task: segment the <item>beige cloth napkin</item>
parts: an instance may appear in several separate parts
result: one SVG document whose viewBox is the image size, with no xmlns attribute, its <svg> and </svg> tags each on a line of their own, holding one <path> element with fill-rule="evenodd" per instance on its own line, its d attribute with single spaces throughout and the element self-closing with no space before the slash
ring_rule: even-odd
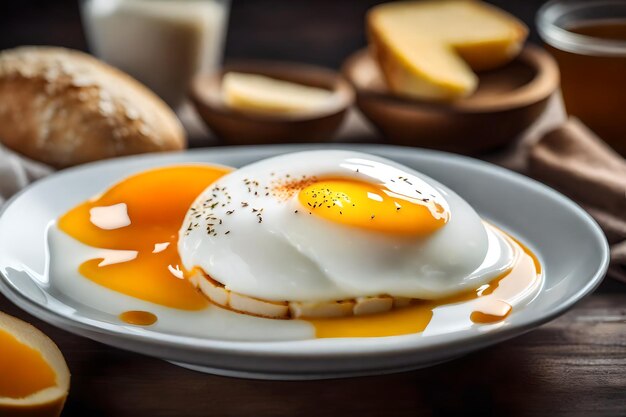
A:
<svg viewBox="0 0 626 417">
<path fill-rule="evenodd" d="M 592 215 L 604 231 L 611 246 L 611 266 L 608 275 L 626 282 L 626 160 L 614 151 L 577 119 L 571 118 L 561 126 L 549 131 L 536 142 L 530 146 L 528 156 L 528 174 L 556 189 L 576 201 Z"/>
<path fill-rule="evenodd" d="M 0 145 L 0 207 L 14 194 L 32 182 L 52 172 L 52 168 L 20 156 Z"/>
</svg>

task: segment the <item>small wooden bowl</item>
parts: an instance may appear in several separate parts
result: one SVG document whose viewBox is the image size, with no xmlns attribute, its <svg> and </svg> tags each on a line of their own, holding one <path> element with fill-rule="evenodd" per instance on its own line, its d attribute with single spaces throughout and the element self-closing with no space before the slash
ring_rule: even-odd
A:
<svg viewBox="0 0 626 417">
<path fill-rule="evenodd" d="M 347 110 L 354 102 L 354 92 L 350 84 L 338 73 L 329 69 L 314 66 L 282 62 L 254 61 L 247 61 L 227 65 L 218 73 L 196 76 L 192 82 L 190 96 L 197 110 L 209 128 L 227 145 L 279 143 L 318 142 L 330 140 L 342 122 Z M 232 71 L 263 75 L 278 79 L 326 89 L 333 91 L 336 97 L 324 111 L 299 115 L 267 115 L 233 109 L 227 106 L 223 101 L 221 93 L 222 79 L 224 74 Z"/>
<path fill-rule="evenodd" d="M 501 147 L 509 143 L 538 118 L 545 108 L 550 95 L 559 87 L 559 73 L 556 63 L 548 53 L 536 46 L 526 46 L 518 57 L 505 67 L 479 74 L 479 86 L 476 92 L 469 97 L 450 103 L 437 103 L 413 100 L 394 95 L 388 91 L 378 66 L 367 50 L 358 51 L 347 59 L 342 69 L 344 75 L 355 88 L 357 105 L 361 111 L 383 134 L 391 143 L 432 148 L 468 154 L 474 154 Z"/>
</svg>

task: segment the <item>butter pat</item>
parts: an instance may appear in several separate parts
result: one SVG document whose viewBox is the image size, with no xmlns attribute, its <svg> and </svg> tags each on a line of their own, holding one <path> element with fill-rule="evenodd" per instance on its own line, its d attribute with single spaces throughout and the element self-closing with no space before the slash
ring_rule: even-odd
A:
<svg viewBox="0 0 626 417">
<path fill-rule="evenodd" d="M 231 108 L 252 112 L 270 114 L 292 114 L 311 113 L 321 111 L 332 103 L 334 93 L 325 89 L 312 87 L 304 85 L 276 79 L 261 75 L 230 72 L 224 75 L 222 82 L 222 94 L 224 102 Z"/>
<path fill-rule="evenodd" d="M 391 91 L 397 94 L 424 100 L 453 100 L 470 95 L 477 87 L 478 79 L 474 71 L 493 69 L 505 65 L 520 52 L 528 32 L 527 27 L 514 17 L 492 6 L 474 0 L 426 0 L 389 3 L 375 7 L 368 12 L 367 23 L 371 45 Z"/>
</svg>

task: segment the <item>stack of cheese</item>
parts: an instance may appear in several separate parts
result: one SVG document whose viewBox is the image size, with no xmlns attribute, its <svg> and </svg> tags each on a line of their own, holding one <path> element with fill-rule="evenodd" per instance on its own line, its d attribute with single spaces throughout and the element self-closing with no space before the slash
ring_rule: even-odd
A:
<svg viewBox="0 0 626 417">
<path fill-rule="evenodd" d="M 527 27 L 514 17 L 494 7 L 478 1 L 468 0 L 427 0 L 423 1 L 406 1 L 383 4 L 373 8 L 366 17 L 371 47 L 391 91 L 396 94 L 424 100 L 453 100 L 473 94 L 478 84 L 478 79 L 474 71 L 495 69 L 506 64 L 520 52 L 528 32 Z"/>
</svg>

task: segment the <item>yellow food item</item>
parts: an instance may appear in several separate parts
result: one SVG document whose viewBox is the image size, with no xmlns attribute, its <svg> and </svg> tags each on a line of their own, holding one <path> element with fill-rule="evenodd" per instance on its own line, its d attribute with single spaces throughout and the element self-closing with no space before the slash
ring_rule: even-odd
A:
<svg viewBox="0 0 626 417">
<path fill-rule="evenodd" d="M 191 164 L 158 168 L 136 174 L 117 183 L 100 195 L 73 208 L 59 219 L 58 228 L 84 244 L 113 251 L 110 257 L 89 259 L 80 265 L 79 273 L 97 284 L 118 292 L 153 303 L 184 310 L 200 310 L 206 308 L 208 301 L 186 281 L 174 275 L 180 273 L 180 260 L 177 247 L 178 233 L 188 208 L 202 191 L 231 169 L 222 167 L 195 165 Z M 111 213 L 109 220 L 119 221 L 119 213 L 108 211 L 121 204 L 128 223 L 119 228 L 102 228 L 102 224 L 94 224 L 93 209 Z M 119 256 L 130 252 L 130 257 Z"/>
<path fill-rule="evenodd" d="M 528 32 L 527 27 L 516 18 L 494 7 L 478 1 L 468 0 L 428 0 L 389 3 L 376 6 L 368 12 L 367 23 L 371 45 L 390 89 L 397 94 L 419 99 L 432 100 L 451 100 L 470 95 L 477 87 L 478 79 L 474 71 L 494 69 L 506 64 L 518 54 L 522 47 Z"/>
<path fill-rule="evenodd" d="M 450 215 L 441 205 L 428 198 L 421 200 L 409 199 L 405 196 L 395 194 L 386 187 L 350 179 L 328 179 L 317 181 L 300 191 L 299 198 L 301 205 L 314 214 L 338 223 L 363 229 L 398 235 L 413 236 L 427 236 L 444 226 L 448 220 Z"/>
<path fill-rule="evenodd" d="M 224 75 L 222 83 L 222 93 L 225 103 L 230 107 L 244 111 L 269 114 L 288 114 L 309 113 L 324 110 L 332 101 L 334 92 L 321 88 L 317 88 L 260 75 L 232 72 Z"/>
<path fill-rule="evenodd" d="M 55 417 L 60 415 L 69 389 L 70 375 L 68 368 L 60 351 L 53 341 L 31 325 L 0 312 L 0 416 L 20 416 Z"/>
</svg>

